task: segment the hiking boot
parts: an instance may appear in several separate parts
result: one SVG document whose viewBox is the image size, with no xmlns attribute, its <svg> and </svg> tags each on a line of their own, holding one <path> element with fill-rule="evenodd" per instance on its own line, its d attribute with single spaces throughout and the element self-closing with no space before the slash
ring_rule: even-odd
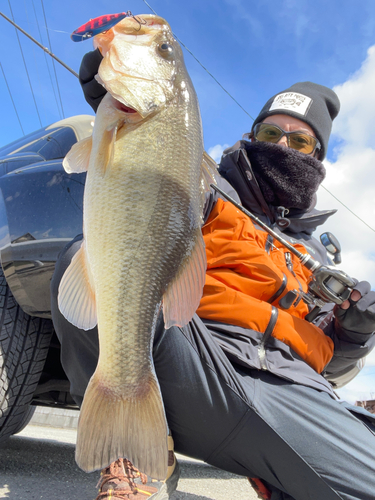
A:
<svg viewBox="0 0 375 500">
<path fill-rule="evenodd" d="M 179 466 L 173 451 L 173 439 L 168 435 L 168 444 L 169 454 L 167 478 L 164 481 L 160 481 L 152 479 L 135 468 L 129 460 L 121 458 L 111 464 L 107 468 L 103 469 L 97 487 L 99 491 L 98 495 L 95 500 L 168 500 L 177 487 L 178 480 L 180 475 Z"/>
</svg>

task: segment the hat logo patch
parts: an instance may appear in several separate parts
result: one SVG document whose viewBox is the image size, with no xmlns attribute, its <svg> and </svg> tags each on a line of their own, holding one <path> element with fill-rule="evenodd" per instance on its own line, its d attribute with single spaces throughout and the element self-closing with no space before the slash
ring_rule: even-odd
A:
<svg viewBox="0 0 375 500">
<path fill-rule="evenodd" d="M 293 92 L 288 92 L 277 95 L 274 100 L 269 109 L 269 111 L 280 110 L 285 110 L 292 111 L 301 115 L 305 117 L 312 103 L 312 99 L 309 97 L 299 93 Z"/>
</svg>

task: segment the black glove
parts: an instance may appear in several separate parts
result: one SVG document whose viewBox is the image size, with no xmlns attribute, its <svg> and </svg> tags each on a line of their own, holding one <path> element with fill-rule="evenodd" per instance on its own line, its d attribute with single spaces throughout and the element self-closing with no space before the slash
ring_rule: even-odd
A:
<svg viewBox="0 0 375 500">
<path fill-rule="evenodd" d="M 348 299 L 350 304 L 349 308 L 344 309 L 340 306 L 336 306 L 335 311 L 336 323 L 335 321 L 336 332 L 341 339 L 356 343 L 365 343 L 375 330 L 375 292 L 371 290 L 370 284 L 365 281 L 361 281 L 354 287 L 350 298 Z M 355 291 L 359 292 L 360 298 L 358 295 Z M 356 300 L 352 300 L 354 296 Z"/>
<path fill-rule="evenodd" d="M 98 68 L 103 58 L 98 48 L 96 50 L 86 53 L 82 60 L 79 72 L 79 80 L 86 100 L 93 109 L 95 113 L 101 101 L 107 92 L 104 87 L 95 80 L 95 76 L 98 72 Z"/>
</svg>

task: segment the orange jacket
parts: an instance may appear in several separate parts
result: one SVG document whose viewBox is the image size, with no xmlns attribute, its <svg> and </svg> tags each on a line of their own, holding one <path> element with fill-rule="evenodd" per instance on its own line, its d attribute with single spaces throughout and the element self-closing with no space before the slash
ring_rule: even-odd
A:
<svg viewBox="0 0 375 500">
<path fill-rule="evenodd" d="M 333 356 L 333 341 L 316 326 L 303 319 L 309 310 L 303 300 L 284 311 L 279 304 L 280 299 L 290 290 L 302 288 L 306 292 L 310 272 L 303 267 L 295 256 L 291 254 L 281 243 L 274 241 L 269 253 L 265 250 L 268 234 L 261 229 L 257 229 L 249 218 L 230 203 L 219 199 L 213 209 L 202 231 L 206 247 L 207 265 L 206 281 L 202 298 L 197 312 L 200 317 L 255 330 L 264 333 L 272 322 L 272 336 L 288 345 L 314 369 L 320 374 Z M 306 253 L 306 249 L 300 244 L 294 244 L 299 251 Z M 276 306 L 278 314 L 275 324 L 273 322 L 276 316 L 271 312 Z M 287 258 L 291 258 L 292 267 L 287 265 Z"/>
</svg>

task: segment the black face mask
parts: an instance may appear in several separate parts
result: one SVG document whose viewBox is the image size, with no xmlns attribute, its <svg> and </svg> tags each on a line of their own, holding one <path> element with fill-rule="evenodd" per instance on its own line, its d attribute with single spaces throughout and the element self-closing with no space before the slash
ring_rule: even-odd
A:
<svg viewBox="0 0 375 500">
<path fill-rule="evenodd" d="M 293 149 L 276 144 L 264 142 L 254 142 L 246 144 L 246 150 L 255 176 L 257 180 L 263 195 L 267 203 L 274 206 L 282 206 L 286 208 L 307 209 L 311 206 L 315 199 L 315 194 L 319 186 L 325 177 L 326 171 L 322 163 L 315 158 L 299 152 Z"/>
</svg>

